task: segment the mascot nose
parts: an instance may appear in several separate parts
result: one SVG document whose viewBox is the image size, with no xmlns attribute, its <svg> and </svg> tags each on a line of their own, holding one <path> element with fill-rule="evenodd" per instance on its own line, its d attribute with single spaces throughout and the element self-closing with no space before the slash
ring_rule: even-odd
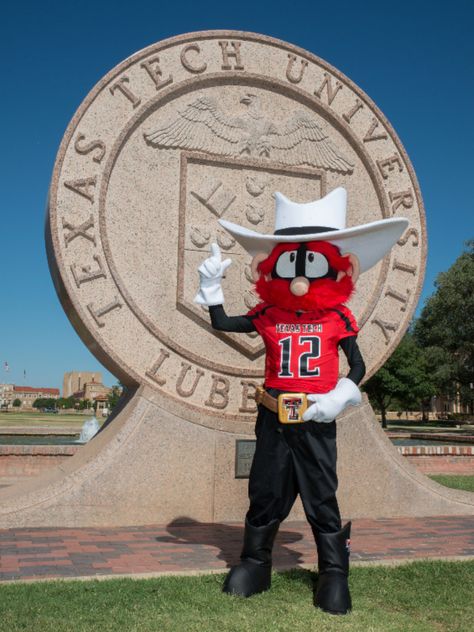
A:
<svg viewBox="0 0 474 632">
<path fill-rule="evenodd" d="M 298 276 L 293 279 L 290 284 L 290 291 L 293 295 L 298 296 L 303 296 L 308 292 L 310 284 L 306 277 Z"/>
</svg>

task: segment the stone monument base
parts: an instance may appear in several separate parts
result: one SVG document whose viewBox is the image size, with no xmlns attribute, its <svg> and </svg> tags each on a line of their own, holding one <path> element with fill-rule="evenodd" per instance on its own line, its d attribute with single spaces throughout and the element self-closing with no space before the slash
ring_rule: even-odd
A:
<svg viewBox="0 0 474 632">
<path fill-rule="evenodd" d="M 165 524 L 178 518 L 187 518 L 204 522 L 243 521 L 248 504 L 246 479 L 235 477 L 236 440 L 253 438 L 253 423 L 236 423 L 236 433 L 213 429 L 185 419 L 167 409 L 166 400 L 155 390 L 143 385 L 131 395 L 111 422 L 73 457 L 38 478 L 0 491 L 0 528 L 44 526 L 61 527 L 146 525 L 156 523 Z M 340 484 L 338 496 L 344 517 L 378 517 L 474 514 L 474 494 L 445 488 L 422 475 L 399 454 L 382 431 L 366 398 L 361 407 L 351 408 L 338 421 L 339 478 Z M 300 519 L 305 516 L 298 500 L 289 519 Z"/>
</svg>

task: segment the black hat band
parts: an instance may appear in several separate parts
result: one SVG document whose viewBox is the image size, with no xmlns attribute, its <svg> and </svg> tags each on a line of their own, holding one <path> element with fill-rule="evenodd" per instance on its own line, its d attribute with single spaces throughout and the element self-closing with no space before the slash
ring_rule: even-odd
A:
<svg viewBox="0 0 474 632">
<path fill-rule="evenodd" d="M 313 234 L 334 231 L 340 230 L 332 227 L 314 226 L 311 227 L 295 227 L 280 229 L 275 231 L 273 235 L 294 235 Z"/>
</svg>

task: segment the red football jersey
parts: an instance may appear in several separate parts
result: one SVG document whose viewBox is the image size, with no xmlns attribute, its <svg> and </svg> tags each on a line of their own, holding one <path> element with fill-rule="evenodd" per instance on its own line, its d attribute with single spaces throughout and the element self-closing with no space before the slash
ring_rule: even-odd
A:
<svg viewBox="0 0 474 632">
<path fill-rule="evenodd" d="M 342 305 L 324 312 L 295 312 L 264 304 L 260 304 L 248 313 L 256 329 L 264 340 L 266 351 L 265 385 L 288 392 L 326 393 L 334 388 L 338 379 L 339 365 L 338 344 L 341 339 L 358 334 L 359 330 L 353 315 L 349 309 Z"/>
</svg>

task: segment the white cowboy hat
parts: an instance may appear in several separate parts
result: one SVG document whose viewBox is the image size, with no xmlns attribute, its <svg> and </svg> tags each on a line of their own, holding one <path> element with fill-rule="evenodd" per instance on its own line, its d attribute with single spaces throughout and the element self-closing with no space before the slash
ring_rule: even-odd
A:
<svg viewBox="0 0 474 632">
<path fill-rule="evenodd" d="M 275 234 L 261 234 L 220 218 L 219 222 L 251 256 L 261 253 L 269 253 L 277 243 L 288 242 L 319 241 L 328 241 L 340 248 L 342 254 L 351 253 L 356 255 L 360 264 L 360 272 L 366 271 L 383 258 L 400 237 L 409 224 L 408 219 L 400 217 L 385 219 L 346 229 L 346 211 L 347 193 L 344 188 L 338 187 L 320 200 L 302 204 L 293 202 L 279 192 L 275 193 L 276 206 L 275 211 Z"/>
</svg>

